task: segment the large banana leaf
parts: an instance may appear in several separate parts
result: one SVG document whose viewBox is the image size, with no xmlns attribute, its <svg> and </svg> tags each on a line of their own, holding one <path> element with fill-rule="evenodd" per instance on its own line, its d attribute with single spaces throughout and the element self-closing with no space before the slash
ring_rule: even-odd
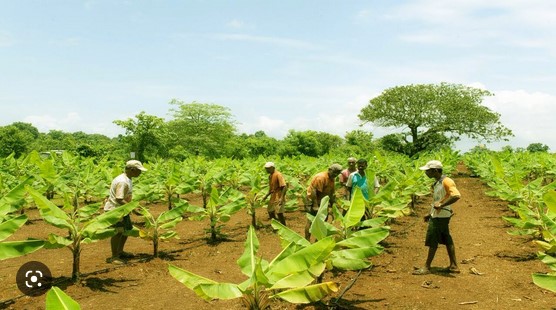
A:
<svg viewBox="0 0 556 310">
<path fill-rule="evenodd" d="M 4 240 L 10 236 L 18 229 L 23 225 L 24 225 L 27 220 L 27 216 L 25 215 L 20 215 L 20 216 L 13 218 L 3 222 L 0 222 L 0 241 Z"/>
<path fill-rule="evenodd" d="M 271 282 L 276 282 L 289 274 L 302 272 L 322 263 L 323 264 L 326 259 L 334 248 L 336 243 L 332 237 L 327 237 L 296 252 L 280 261 L 270 265 L 267 275 Z"/>
<path fill-rule="evenodd" d="M 309 232 L 318 240 L 324 239 L 328 235 L 328 231 L 325 225 L 325 221 L 328 213 L 329 196 L 325 196 L 321 201 L 319 208 L 316 215 L 312 221 Z"/>
<path fill-rule="evenodd" d="M 538 286 L 556 293 L 556 275 L 550 274 L 540 274 L 536 273 L 532 275 L 533 282 Z"/>
<path fill-rule="evenodd" d="M 255 270 L 257 262 L 257 258 L 256 255 L 258 251 L 260 245 L 257 237 L 254 230 L 253 226 L 250 226 L 247 234 L 247 238 L 244 244 L 244 251 L 240 258 L 237 260 L 237 264 L 240 266 L 242 273 L 249 277 L 252 275 Z"/>
<path fill-rule="evenodd" d="M 29 239 L 24 241 L 18 241 L 0 242 L 0 260 L 2 260 L 17 257 L 31 253 L 43 247 L 45 242 L 42 240 Z"/>
<path fill-rule="evenodd" d="M 46 310 L 76 310 L 81 309 L 79 304 L 69 296 L 62 291 L 62 290 L 55 286 L 53 286 L 48 292 L 46 296 Z"/>
<path fill-rule="evenodd" d="M 344 227 L 352 227 L 359 223 L 361 219 L 365 213 L 366 205 L 365 199 L 359 187 L 355 187 L 353 195 L 352 194 L 351 204 L 344 218 Z"/>
<path fill-rule="evenodd" d="M 320 300 L 326 296 L 338 290 L 336 283 L 332 282 L 327 282 L 304 287 L 287 290 L 279 293 L 270 297 L 277 297 L 287 301 L 291 303 L 308 303 L 315 302 Z"/>
<path fill-rule="evenodd" d="M 242 293 L 235 284 L 223 283 L 222 284 L 206 278 L 202 277 L 183 269 L 170 265 L 169 265 L 168 269 L 171 275 L 177 280 L 196 293 L 200 297 L 206 300 L 219 299 L 229 299 L 241 297 Z"/>
<path fill-rule="evenodd" d="M 68 214 L 61 209 L 36 190 L 28 186 L 26 188 L 29 193 L 33 198 L 39 209 L 39 211 L 43 219 L 48 223 L 58 228 L 67 229 L 73 231 L 75 227 L 71 224 L 71 220 Z"/>
<path fill-rule="evenodd" d="M 11 190 L 4 196 L 0 200 L 0 218 L 5 215 L 15 211 L 19 209 L 24 202 L 23 198 L 26 192 L 25 190 L 25 186 L 31 183 L 34 180 L 31 176 L 23 181 Z"/>
<path fill-rule="evenodd" d="M 83 228 L 83 233 L 85 236 L 94 235 L 98 231 L 103 230 L 117 223 L 123 217 L 139 206 L 139 202 L 135 201 L 126 204 L 104 213 L 86 223 Z"/>
</svg>

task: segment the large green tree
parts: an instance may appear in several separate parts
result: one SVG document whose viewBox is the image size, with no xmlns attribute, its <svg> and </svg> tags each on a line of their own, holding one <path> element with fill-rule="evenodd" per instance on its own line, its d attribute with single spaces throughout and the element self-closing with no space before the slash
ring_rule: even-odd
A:
<svg viewBox="0 0 556 310">
<path fill-rule="evenodd" d="M 281 156 L 294 156 L 303 155 L 315 157 L 318 157 L 338 148 L 344 144 L 344 140 L 339 136 L 324 132 L 319 132 L 311 130 L 303 131 L 290 130 L 284 139 L 279 152 Z"/>
<path fill-rule="evenodd" d="M 9 125 L 0 127 L 0 156 L 5 157 L 13 153 L 17 157 L 22 155 L 31 150 L 30 146 L 32 145 L 35 140 L 39 137 L 39 133 L 37 129 L 29 123 L 16 122 Z"/>
<path fill-rule="evenodd" d="M 173 98 L 169 103 L 177 107 L 171 109 L 174 119 L 168 122 L 169 134 L 169 144 L 193 155 L 202 155 L 211 158 L 219 157 L 228 155 L 229 151 L 227 142 L 235 137 L 236 127 L 236 123 L 231 113 L 229 108 L 214 104 L 198 103 L 197 102 L 187 103 Z"/>
<path fill-rule="evenodd" d="M 369 122 L 382 127 L 390 127 L 403 128 L 403 141 L 408 146 L 404 149 L 410 155 L 439 147 L 439 142 L 444 145 L 452 143 L 464 135 L 476 140 L 497 141 L 512 135 L 512 131 L 499 122 L 500 115 L 481 104 L 484 97 L 494 95 L 489 91 L 458 84 L 442 83 L 438 84 L 416 84 L 394 87 L 386 90 L 380 95 L 370 100 L 369 104 L 362 109 L 359 118 L 365 123 Z"/>
<path fill-rule="evenodd" d="M 134 119 L 130 118 L 126 120 L 115 120 L 114 123 L 124 128 L 126 132 L 122 139 L 126 144 L 127 142 L 130 151 L 135 152 L 137 160 L 145 161 L 147 155 L 151 157 L 162 156 L 166 156 L 165 147 L 163 143 L 164 137 L 166 133 L 166 126 L 164 119 L 153 115 L 149 115 L 142 111 Z"/>
</svg>

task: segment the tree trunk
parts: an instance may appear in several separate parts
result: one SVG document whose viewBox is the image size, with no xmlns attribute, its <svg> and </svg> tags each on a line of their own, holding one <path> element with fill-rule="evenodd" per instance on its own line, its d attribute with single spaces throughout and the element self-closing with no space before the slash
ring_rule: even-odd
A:
<svg viewBox="0 0 556 310">
<path fill-rule="evenodd" d="M 77 242 L 77 243 L 72 251 L 73 256 L 72 275 L 72 281 L 77 283 L 80 279 L 80 254 L 81 250 L 80 246 L 80 242 Z"/>
</svg>

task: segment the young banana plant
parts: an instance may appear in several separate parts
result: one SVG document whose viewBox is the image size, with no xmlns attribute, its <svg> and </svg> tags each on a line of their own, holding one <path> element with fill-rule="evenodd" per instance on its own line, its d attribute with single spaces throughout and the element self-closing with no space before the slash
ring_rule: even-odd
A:
<svg viewBox="0 0 556 310">
<path fill-rule="evenodd" d="M 338 222 L 341 229 L 339 229 L 325 221 L 327 212 L 329 198 L 325 196 L 322 200 L 318 210 L 316 216 L 307 215 L 311 222 L 310 233 L 316 240 L 320 240 L 332 237 L 335 238 L 336 245 L 331 253 L 326 259 L 333 268 L 340 270 L 359 270 L 367 268 L 371 266 L 370 257 L 378 255 L 384 250 L 378 243 L 386 238 L 389 234 L 389 227 L 381 225 L 387 219 L 374 219 L 373 227 L 355 230 L 355 228 L 359 226 L 361 218 L 365 212 L 365 202 L 362 194 L 359 188 L 356 188 L 350 206 L 345 215 L 343 215 L 334 207 L 335 216 L 334 220 Z M 277 230 L 282 242 L 282 246 L 293 244 L 303 247 L 311 243 L 296 232 L 274 220 L 271 225 Z M 371 226 L 371 221 L 367 223 Z"/>
<path fill-rule="evenodd" d="M 546 205 L 547 209 L 546 214 L 541 215 L 542 227 L 542 236 L 543 240 L 536 240 L 534 241 L 540 249 L 538 256 L 544 264 L 545 263 L 552 271 L 546 274 L 536 273 L 532 275 L 533 282 L 538 286 L 556 293 L 556 191 L 549 191 L 543 197 L 543 201 Z"/>
<path fill-rule="evenodd" d="M 45 241 L 36 239 L 30 239 L 22 241 L 2 241 L 4 240 L 12 235 L 27 222 L 28 218 L 25 214 L 15 216 L 11 214 L 20 209 L 24 203 L 25 187 L 26 184 L 30 184 L 33 180 L 32 178 L 28 178 L 15 187 L 0 199 L 0 260 L 12 258 L 28 254 L 33 252 L 43 247 Z"/>
<path fill-rule="evenodd" d="M 80 256 L 83 244 L 91 243 L 115 235 L 115 230 L 111 226 L 134 209 L 138 207 L 138 202 L 132 202 L 107 212 L 97 215 L 100 203 L 91 204 L 80 208 L 74 205 L 73 197 L 66 195 L 64 202 L 64 206 L 60 208 L 50 201 L 40 192 L 28 186 L 27 190 L 34 200 L 44 221 L 53 226 L 66 230 L 68 234 L 63 236 L 52 233 L 49 235 L 48 240 L 45 244 L 45 248 L 60 248 L 67 247 L 72 253 L 73 258 L 72 273 L 72 280 L 76 282 L 80 280 Z"/>
<path fill-rule="evenodd" d="M 141 206 L 140 212 L 145 220 L 145 227 L 139 230 L 139 237 L 153 241 L 153 257 L 159 257 L 158 247 L 159 241 L 163 241 L 172 238 L 178 238 L 176 231 L 174 229 L 178 223 L 182 221 L 183 219 L 182 215 L 189 206 L 188 202 L 178 202 L 177 206 L 160 214 L 156 219 L 147 208 Z"/>
<path fill-rule="evenodd" d="M 197 213 L 189 219 L 193 220 L 203 220 L 208 218 L 210 226 L 208 230 L 210 234 L 209 242 L 216 242 L 223 237 L 221 230 L 223 223 L 228 222 L 233 214 L 237 212 L 245 206 L 246 202 L 245 197 L 237 190 L 230 188 L 224 190 L 220 190 L 215 186 L 213 186 L 205 208 L 197 207 L 194 206 L 187 208 L 187 211 Z"/>
<path fill-rule="evenodd" d="M 297 247 L 293 243 L 288 246 L 270 262 L 258 257 L 259 242 L 253 226 L 250 226 L 244 248 L 244 252 L 237 262 L 242 272 L 248 279 L 239 284 L 217 282 L 172 265 L 168 267 L 171 275 L 177 280 L 193 291 L 200 297 L 208 301 L 216 299 L 230 299 L 241 298 L 248 309 L 267 309 L 272 299 L 280 298 L 292 303 L 309 303 L 319 301 L 331 293 L 337 291 L 337 285 L 333 282 L 312 284 L 319 275 L 324 271 L 326 264 L 326 259 L 336 244 L 332 237 L 325 238 L 315 243 L 302 247 Z"/>
</svg>

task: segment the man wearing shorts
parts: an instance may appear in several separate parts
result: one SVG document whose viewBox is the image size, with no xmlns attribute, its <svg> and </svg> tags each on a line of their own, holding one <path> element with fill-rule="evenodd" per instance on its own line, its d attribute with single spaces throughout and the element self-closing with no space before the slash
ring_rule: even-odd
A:
<svg viewBox="0 0 556 310">
<path fill-rule="evenodd" d="M 455 246 L 449 231 L 449 222 L 453 213 L 451 205 L 460 199 L 461 195 L 457 189 L 454 181 L 443 174 L 443 167 L 441 162 L 437 160 L 432 160 L 419 169 L 425 171 L 427 177 L 436 180 L 432 187 L 433 197 L 433 202 L 429 213 L 423 218 L 428 222 L 428 226 L 425 243 L 429 248 L 427 259 L 424 267 L 414 271 L 413 274 L 418 275 L 429 274 L 434 257 L 439 244 L 445 244 L 451 265 L 445 269 L 449 272 L 456 273 L 461 273 L 456 261 Z"/>
<path fill-rule="evenodd" d="M 126 162 L 125 172 L 113 179 L 110 189 L 110 194 L 105 203 L 104 208 L 105 211 L 109 211 L 132 201 L 132 178 L 137 177 L 144 171 L 146 171 L 141 162 L 137 160 L 130 160 Z M 129 253 L 123 251 L 127 238 L 126 232 L 132 230 L 133 226 L 129 215 L 125 215 L 122 220 L 114 225 L 117 231 L 116 235 L 111 238 L 111 250 L 112 256 L 106 260 L 109 263 L 121 264 L 125 262 L 125 259 L 133 257 L 133 254 Z"/>
</svg>

